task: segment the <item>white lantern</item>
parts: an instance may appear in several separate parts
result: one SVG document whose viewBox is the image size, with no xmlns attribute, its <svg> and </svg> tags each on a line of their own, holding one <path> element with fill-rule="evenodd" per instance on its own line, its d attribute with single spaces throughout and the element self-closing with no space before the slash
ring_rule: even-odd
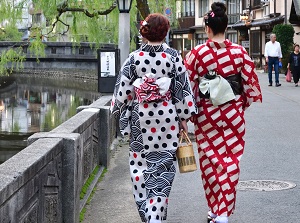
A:
<svg viewBox="0 0 300 223">
<path fill-rule="evenodd" d="M 129 13 L 129 12 L 131 8 L 132 0 L 119 0 L 117 1 L 118 5 L 119 11 L 121 13 Z"/>
</svg>

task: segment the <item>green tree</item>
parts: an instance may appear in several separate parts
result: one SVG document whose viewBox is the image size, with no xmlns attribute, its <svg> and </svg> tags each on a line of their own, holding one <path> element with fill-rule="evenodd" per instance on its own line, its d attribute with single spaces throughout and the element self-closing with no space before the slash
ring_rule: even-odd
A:
<svg viewBox="0 0 300 223">
<path fill-rule="evenodd" d="M 41 37 L 45 37 L 50 41 L 61 41 L 62 39 L 74 42 L 74 44 L 81 42 L 93 42 L 98 46 L 102 43 L 118 43 L 118 17 L 119 13 L 116 0 L 21 0 L 17 5 L 11 0 L 1 0 L 0 7 L 0 24 L 6 22 L 10 26 L 4 27 L 6 32 L 0 32 L 0 40 L 20 41 L 21 37 L 21 33 L 16 28 L 16 24 L 20 21 L 22 9 L 29 7 L 31 14 L 36 15 L 42 13 L 45 19 L 42 23 L 31 27 L 31 37 L 33 41 L 25 44 L 34 44 L 34 48 L 29 46 L 33 51 L 39 55 L 43 55 L 41 51 L 45 47 L 42 41 L 40 41 Z M 138 33 L 138 23 L 137 18 L 145 18 L 149 13 L 156 12 L 164 13 L 165 8 L 170 8 L 175 12 L 177 3 L 181 1 L 171 0 L 162 1 L 156 0 L 133 0 L 130 13 L 131 21 L 131 36 L 132 38 L 131 45 L 134 50 L 134 38 Z M 8 60 L 4 50 L 1 54 L 1 59 L 6 58 L 5 63 L 0 63 L 0 75 L 7 74 L 13 70 L 11 68 L 8 73 L 5 68 Z M 176 13 L 173 13 L 170 19 L 172 26 L 176 26 Z M 24 60 L 24 55 L 18 53 L 19 57 L 15 57 L 12 62 Z M 13 63 L 12 67 L 17 66 Z"/>
<path fill-rule="evenodd" d="M 287 66 L 289 55 L 292 49 L 293 49 L 294 39 L 294 34 L 295 32 L 293 26 L 289 24 L 278 24 L 276 25 L 275 25 L 272 31 L 276 36 L 277 41 L 280 42 L 283 58 L 282 57 L 283 70 L 285 71 Z"/>
</svg>

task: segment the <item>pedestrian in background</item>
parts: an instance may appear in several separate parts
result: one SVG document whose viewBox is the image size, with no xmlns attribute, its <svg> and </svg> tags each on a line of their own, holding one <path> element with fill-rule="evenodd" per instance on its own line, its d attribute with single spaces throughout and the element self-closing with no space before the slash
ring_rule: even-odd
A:
<svg viewBox="0 0 300 223">
<path fill-rule="evenodd" d="M 282 85 L 279 82 L 279 62 L 281 62 L 282 54 L 281 47 L 280 43 L 276 41 L 276 34 L 272 33 L 270 36 L 270 41 L 268 41 L 265 45 L 265 52 L 264 54 L 266 62 L 268 65 L 268 71 L 269 85 L 267 86 L 272 86 L 273 83 L 272 78 L 272 73 L 273 67 L 274 65 L 275 77 L 275 86 L 278 87 Z"/>
<path fill-rule="evenodd" d="M 123 65 L 118 77 L 112 102 L 112 112 L 117 113 L 120 117 L 119 123 L 121 132 L 124 136 L 129 134 L 130 142 L 129 158 L 131 178 L 133 186 L 133 192 L 136 203 L 142 222 L 159 223 L 167 219 L 167 214 L 168 198 L 170 193 L 176 170 L 176 151 L 178 147 L 178 142 L 179 134 L 182 129 L 187 132 L 189 130 L 185 121 L 197 112 L 194 97 L 191 90 L 189 78 L 181 56 L 176 50 L 169 47 L 164 41 L 170 27 L 168 19 L 163 15 L 156 13 L 148 16 L 143 22 L 140 28 L 140 34 L 148 40 L 138 50 L 131 53 Z M 131 222 L 136 222 L 133 218 Z"/>
<path fill-rule="evenodd" d="M 294 84 L 295 82 L 295 87 L 298 87 L 299 78 L 300 74 L 300 59 L 299 48 L 299 44 L 295 44 L 294 47 L 294 51 L 290 54 L 289 61 L 287 67 L 289 69 L 290 69 L 293 76 Z"/>
<path fill-rule="evenodd" d="M 185 63 L 188 70 L 199 113 L 190 119 L 194 122 L 196 139 L 199 154 L 201 174 L 203 184 L 209 209 L 208 216 L 208 222 L 224 223 L 228 223 L 228 218 L 233 212 L 235 208 L 236 192 L 240 171 L 239 164 L 244 151 L 245 122 L 244 115 L 245 109 L 249 107 L 252 102 L 261 102 L 262 98 L 260 87 L 254 64 L 244 48 L 225 39 L 225 33 L 228 23 L 228 18 L 226 12 L 226 6 L 221 2 L 215 2 L 211 5 L 211 9 L 204 18 L 205 30 L 209 40 L 205 43 L 197 46 L 188 53 L 185 59 Z"/>
</svg>

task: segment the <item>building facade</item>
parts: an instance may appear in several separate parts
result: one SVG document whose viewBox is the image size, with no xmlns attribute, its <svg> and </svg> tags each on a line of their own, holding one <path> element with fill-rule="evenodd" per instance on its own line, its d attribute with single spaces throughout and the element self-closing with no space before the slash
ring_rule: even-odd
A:
<svg viewBox="0 0 300 223">
<path fill-rule="evenodd" d="M 189 28 L 195 26 L 196 9 L 195 8 L 197 0 L 188 0 L 186 1 L 177 1 L 177 9 L 176 15 L 178 23 L 178 29 L 175 29 L 171 31 L 170 35 L 172 40 L 171 42 L 173 47 L 183 54 L 182 55 L 182 56 L 186 55 L 186 53 L 190 51 L 195 45 L 193 31 Z"/>
<path fill-rule="evenodd" d="M 268 41 L 273 28 L 277 24 L 291 24 L 295 29 L 294 43 L 300 43 L 300 0 L 218 0 L 225 3 L 227 7 L 227 12 L 229 19 L 228 27 L 226 33 L 226 37 L 233 42 L 244 46 L 247 50 L 258 68 L 263 67 L 265 63 L 264 56 L 264 47 L 266 42 Z M 178 18 L 179 29 L 172 31 L 172 41 L 173 47 L 179 50 L 183 56 L 196 45 L 206 42 L 207 36 L 204 30 L 204 24 L 203 17 L 210 9 L 210 5 L 217 0 L 182 0 L 178 2 Z"/>
</svg>

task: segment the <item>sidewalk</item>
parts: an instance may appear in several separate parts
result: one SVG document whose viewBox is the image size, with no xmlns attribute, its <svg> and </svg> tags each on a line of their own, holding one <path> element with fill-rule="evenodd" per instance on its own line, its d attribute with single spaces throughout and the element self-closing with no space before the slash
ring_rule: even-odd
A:
<svg viewBox="0 0 300 223">
<path fill-rule="evenodd" d="M 245 153 L 241 163 L 241 173 L 240 180 L 274 180 L 291 181 L 300 186 L 299 162 L 300 158 L 299 147 L 300 143 L 299 130 L 300 124 L 298 124 L 300 107 L 300 88 L 295 88 L 293 83 L 285 82 L 284 75 L 280 74 L 281 87 L 268 87 L 267 73 L 258 72 L 263 94 L 263 104 L 255 103 L 246 111 L 246 142 Z M 84 223 L 141 223 L 131 191 L 131 182 L 129 173 L 128 154 L 128 143 L 121 142 L 115 153 L 108 171 L 102 181 L 98 183 L 96 191 L 86 212 Z M 300 216 L 299 212 L 300 204 L 300 187 L 298 186 L 292 189 L 268 192 L 260 191 L 237 191 L 237 197 L 236 212 L 229 219 L 231 223 L 290 223 L 299 222 Z M 200 178 L 200 170 L 184 174 L 177 173 L 174 182 L 169 200 L 168 217 L 167 223 L 206 223 L 207 206 Z M 195 154 L 197 159 L 196 147 L 194 143 Z M 287 112 L 291 115 L 286 116 Z"/>
<path fill-rule="evenodd" d="M 124 142 L 121 142 L 111 162 L 109 169 L 104 178 L 97 186 L 97 189 L 92 200 L 90 205 L 88 205 L 84 223 L 141 223 L 135 204 L 131 188 L 128 159 L 128 143 Z M 204 203 L 203 191 L 201 187 L 200 172 L 198 169 L 196 172 L 183 174 L 177 173 L 174 182 L 169 202 L 168 215 L 168 222 L 178 223 L 183 222 L 192 223 L 192 221 L 186 221 L 187 219 L 201 219 L 200 215 L 204 216 L 207 212 Z M 202 208 L 198 205 L 193 204 L 195 199 L 196 199 L 203 203 Z M 195 150 L 196 158 L 198 160 L 198 155 Z M 185 184 L 188 182 L 193 182 L 193 184 Z M 204 223 L 206 223 L 205 218 L 202 218 Z M 196 145 L 194 145 L 194 149 L 196 149 Z"/>
</svg>

